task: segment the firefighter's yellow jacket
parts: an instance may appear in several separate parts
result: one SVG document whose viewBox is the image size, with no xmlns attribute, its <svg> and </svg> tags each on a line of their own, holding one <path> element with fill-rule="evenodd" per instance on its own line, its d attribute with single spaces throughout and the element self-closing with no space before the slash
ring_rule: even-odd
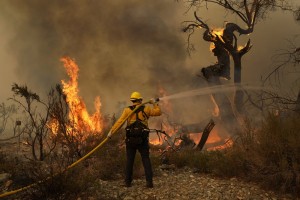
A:
<svg viewBox="0 0 300 200">
<path fill-rule="evenodd" d="M 159 105 L 157 104 L 153 104 L 153 107 L 147 106 L 145 106 L 144 110 L 145 114 L 143 112 L 139 112 L 138 114 L 138 118 L 147 126 L 148 126 L 148 118 L 151 116 L 160 116 L 161 114 L 161 110 Z M 121 124 L 128 116 L 132 111 L 129 107 L 126 107 L 123 111 L 122 115 L 120 117 L 115 123 L 112 127 L 111 130 L 113 133 L 117 131 L 117 127 L 121 126 Z M 127 125 L 129 125 L 136 121 L 136 115 L 135 112 L 132 116 L 127 119 Z M 138 106 L 138 103 L 133 104 L 133 105 Z M 145 116 L 144 116 L 146 113 L 147 117 Z"/>
</svg>

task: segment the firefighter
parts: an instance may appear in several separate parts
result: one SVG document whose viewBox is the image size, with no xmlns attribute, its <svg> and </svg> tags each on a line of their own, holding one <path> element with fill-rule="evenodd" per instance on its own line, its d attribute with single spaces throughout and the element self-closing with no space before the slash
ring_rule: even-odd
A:
<svg viewBox="0 0 300 200">
<path fill-rule="evenodd" d="M 150 102 L 153 106 L 144 106 L 144 105 L 139 108 L 127 119 L 126 136 L 125 143 L 126 141 L 126 158 L 127 156 L 125 175 L 125 187 L 131 187 L 133 170 L 133 166 L 136 153 L 137 149 L 141 156 L 146 178 L 146 187 L 153 188 L 153 175 L 151 163 L 149 156 L 149 134 L 148 121 L 149 117 L 154 116 L 161 116 L 161 110 L 157 102 L 153 99 L 151 99 Z M 122 122 L 124 121 L 136 106 L 142 104 L 143 98 L 139 92 L 133 92 L 130 97 L 132 105 L 124 109 L 122 114 L 112 127 L 107 137 L 111 137 L 112 133 L 116 132 L 117 127 L 120 127 Z"/>
</svg>

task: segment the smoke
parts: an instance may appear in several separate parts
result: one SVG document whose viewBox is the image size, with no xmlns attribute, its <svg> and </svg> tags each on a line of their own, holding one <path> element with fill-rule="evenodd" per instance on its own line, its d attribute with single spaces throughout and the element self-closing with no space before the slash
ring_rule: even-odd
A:
<svg viewBox="0 0 300 200">
<path fill-rule="evenodd" d="M 176 3 L 167 1 L 145 1 L 131 0 L 127 1 L 117 0 L 113 1 L 107 0 L 98 1 L 94 0 L 81 1 L 61 0 L 44 1 L 34 0 L 26 1 L 15 0 L 11 1 L 1 1 L 0 5 L 2 17 L 6 19 L 9 27 L 13 31 L 12 39 L 9 43 L 9 50 L 16 60 L 17 64 L 15 71 L 21 81 L 40 93 L 45 93 L 53 86 L 67 77 L 59 58 L 66 55 L 74 58 L 79 66 L 79 81 L 80 93 L 88 104 L 92 104 L 95 97 L 99 95 L 103 103 L 103 108 L 109 111 L 115 110 L 116 102 L 128 99 L 132 91 L 140 91 L 146 98 L 150 98 L 156 94 L 158 84 L 162 85 L 167 91 L 172 92 L 187 84 L 192 76 L 184 66 L 186 58 L 184 38 L 180 32 L 178 21 L 174 17 L 179 11 Z"/>
<path fill-rule="evenodd" d="M 164 0 L 157 1 L 121 0 L 87 0 L 83 1 L 59 0 L 44 1 L 36 0 L 1 0 L 0 5 L 0 33 L 8 39 L 5 43 L 6 50 L 13 62 L 17 79 L 11 81 L 27 85 L 31 90 L 40 94 L 46 94 L 48 90 L 63 79 L 68 79 L 62 63 L 58 60 L 63 56 L 69 56 L 75 59 L 79 67 L 79 85 L 80 93 L 89 108 L 93 109 L 93 101 L 96 96 L 100 96 L 102 104 L 102 111 L 110 114 L 119 110 L 121 106 L 129 104 L 129 96 L 132 91 L 140 91 L 145 99 L 155 97 L 159 86 L 167 90 L 167 95 L 191 89 L 197 89 L 206 81 L 195 76 L 193 72 L 214 63 L 216 59 L 208 50 L 210 45 L 202 39 L 203 30 L 196 31 L 191 42 L 195 44 L 196 51 L 190 60 L 187 56 L 186 47 L 187 35 L 180 32 L 180 23 L 185 20 L 193 20 L 192 11 L 184 17 L 183 14 L 186 9 L 176 1 Z M 257 24 L 254 33 L 249 36 L 254 47 L 243 58 L 243 83 L 258 83 L 262 75 L 268 73 L 271 69 L 271 56 L 286 43 L 285 39 L 294 34 L 298 27 L 290 15 L 277 12 L 268 19 Z M 207 103 L 210 96 L 193 98 L 177 99 L 181 109 L 175 108 L 182 122 L 200 121 L 206 116 L 210 116 L 213 105 Z M 235 17 L 227 19 L 228 15 L 220 8 L 212 7 L 208 9 L 201 9 L 199 16 L 213 27 L 222 27 L 226 20 L 239 23 Z M 8 62 L 2 60 L 2 63 L 9 67 Z M 0 56 L 4 51 L 2 46 Z M 242 38 L 239 43 L 244 44 Z"/>
</svg>

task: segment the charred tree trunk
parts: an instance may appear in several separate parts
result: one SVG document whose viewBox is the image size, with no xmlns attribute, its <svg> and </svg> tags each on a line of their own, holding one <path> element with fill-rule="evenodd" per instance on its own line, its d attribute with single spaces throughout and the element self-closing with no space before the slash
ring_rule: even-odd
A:
<svg viewBox="0 0 300 200">
<path fill-rule="evenodd" d="M 242 78 L 242 74 L 241 73 L 242 69 L 241 62 L 241 56 L 238 54 L 233 54 L 232 57 L 233 57 L 234 65 L 234 82 L 236 85 L 236 89 L 234 99 L 234 103 L 238 112 L 240 113 L 244 113 L 245 111 L 243 105 L 244 93 L 241 89 L 240 86 Z"/>
<path fill-rule="evenodd" d="M 201 150 L 202 150 L 206 142 L 211 131 L 215 125 L 214 121 L 212 120 L 210 120 L 208 124 L 206 126 L 204 130 L 201 138 L 199 142 L 196 147 L 196 149 Z"/>
<path fill-rule="evenodd" d="M 31 144 L 32 155 L 33 155 L 34 160 L 38 160 L 38 158 L 36 154 L 36 150 L 35 147 L 36 149 L 35 144 L 37 137 L 38 136 L 35 136 Z"/>
<path fill-rule="evenodd" d="M 249 51 L 251 47 L 250 40 L 247 43 L 243 48 L 238 48 L 237 43 L 237 38 L 234 34 L 235 30 L 240 34 L 247 34 L 253 31 L 252 29 L 244 30 L 237 25 L 233 23 L 227 23 L 225 28 L 222 34 L 216 34 L 211 30 L 207 26 L 207 30 L 203 33 L 203 39 L 206 41 L 213 42 L 215 46 L 213 51 L 218 60 L 217 64 L 208 67 L 203 69 L 202 72 L 204 76 L 210 83 L 214 82 L 217 84 L 221 84 L 219 78 L 222 77 L 230 79 L 230 54 L 232 58 L 234 63 L 234 83 L 237 85 L 234 99 L 234 103 L 236 110 L 240 113 L 245 114 L 243 106 L 243 100 L 244 94 L 240 87 L 241 82 L 242 78 L 241 71 L 242 73 L 242 56 Z M 226 102 L 225 97 L 216 97 L 216 99 L 224 99 L 221 101 Z M 233 116 L 233 111 L 231 107 L 231 103 L 229 102 L 224 104 L 230 104 L 230 108 Z M 216 100 L 217 104 L 221 103 L 220 100 Z"/>
<path fill-rule="evenodd" d="M 244 47 L 240 48 L 238 47 L 237 42 L 237 38 L 234 33 L 235 31 L 239 33 L 240 35 L 247 34 L 251 33 L 253 31 L 253 27 L 250 26 L 249 28 L 245 30 L 239 27 L 237 24 L 233 23 L 227 23 L 222 36 L 217 38 L 217 39 L 221 41 L 221 43 L 224 47 L 230 54 L 231 55 L 234 62 L 234 82 L 236 85 L 236 90 L 234 100 L 235 105 L 238 112 L 245 115 L 245 111 L 243 107 L 243 101 L 244 93 L 241 89 L 240 86 L 242 79 L 242 56 L 248 52 L 251 48 L 250 40 L 248 40 L 248 41 Z"/>
<path fill-rule="evenodd" d="M 217 57 L 217 63 L 214 65 L 206 67 L 201 70 L 204 76 L 207 80 L 209 85 L 213 86 L 217 85 L 221 85 L 220 77 L 224 77 L 225 78 L 230 79 L 230 56 L 228 52 L 219 41 L 212 40 L 208 34 L 208 32 L 205 32 L 203 38 L 208 41 L 213 41 L 215 46 L 213 50 L 214 55 Z M 228 131 L 230 133 L 233 127 L 237 127 L 238 124 L 230 101 L 228 97 L 223 93 L 212 93 L 212 95 L 219 109 L 219 116 L 224 123 L 224 125 Z"/>
<path fill-rule="evenodd" d="M 39 137 L 39 154 L 40 152 L 39 160 L 42 161 L 44 160 L 44 148 L 43 139 L 43 135 L 44 134 L 40 133 L 41 135 Z"/>
<path fill-rule="evenodd" d="M 300 91 L 299 89 L 298 96 L 296 102 L 295 111 L 300 114 Z"/>
<path fill-rule="evenodd" d="M 247 29 L 240 28 L 237 24 L 233 23 L 227 23 L 222 33 L 219 31 L 215 31 L 209 28 L 209 26 L 198 17 L 194 11 L 195 18 L 197 21 L 186 26 L 182 31 L 191 31 L 191 35 L 194 31 L 194 27 L 206 29 L 203 34 L 203 40 L 214 43 L 215 47 L 214 51 L 214 55 L 218 57 L 218 62 L 214 65 L 204 68 L 201 71 L 206 79 L 207 79 L 210 85 L 221 85 L 220 77 L 224 77 L 230 80 L 230 56 L 232 56 L 234 63 L 234 83 L 238 86 L 236 90 L 234 103 L 236 107 L 238 112 L 243 112 L 243 92 L 240 88 L 241 78 L 241 71 L 242 67 L 241 60 L 242 56 L 246 53 L 251 49 L 250 41 L 249 39 L 247 43 L 243 48 L 238 47 L 237 42 L 237 38 L 233 32 L 237 32 L 241 35 L 252 33 L 255 22 L 256 13 L 255 4 L 252 5 L 250 10 L 248 6 L 245 0 L 244 2 L 244 6 L 246 10 L 246 15 L 243 15 L 235 10 L 228 4 L 224 4 L 225 8 L 230 9 L 237 13 L 243 20 L 247 25 Z M 221 94 L 213 94 L 214 99 L 218 106 L 220 111 L 220 115 L 223 121 L 230 122 L 225 124 L 238 124 L 232 108 L 231 103 L 226 95 L 219 93 Z"/>
</svg>

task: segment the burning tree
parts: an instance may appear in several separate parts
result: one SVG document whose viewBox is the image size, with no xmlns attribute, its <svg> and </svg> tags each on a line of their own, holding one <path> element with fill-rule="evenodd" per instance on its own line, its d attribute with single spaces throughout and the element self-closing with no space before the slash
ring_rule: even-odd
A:
<svg viewBox="0 0 300 200">
<path fill-rule="evenodd" d="M 99 97 L 96 98 L 95 103 L 95 107 L 96 111 L 93 115 L 89 115 L 85 104 L 82 98 L 78 96 L 79 91 L 77 82 L 79 69 L 74 60 L 67 57 L 61 59 L 70 78 L 68 82 L 62 80 L 62 85 L 57 85 L 55 89 L 51 89 L 48 95 L 48 101 L 41 100 L 40 96 L 35 93 L 30 91 L 26 86 L 20 86 L 15 83 L 12 88 L 15 95 L 12 99 L 21 106 L 28 117 L 24 131 L 28 136 L 27 142 L 31 147 L 34 160 L 44 160 L 46 156 L 50 154 L 57 146 L 57 144 L 61 144 L 61 149 L 62 153 L 67 153 L 67 158 L 80 157 L 87 146 L 88 140 L 91 136 L 99 135 L 102 131 L 103 126 L 103 122 L 100 110 L 101 103 Z M 17 97 L 25 98 L 25 102 L 18 98 Z"/>
<path fill-rule="evenodd" d="M 64 63 L 64 66 L 70 78 L 68 82 L 62 80 L 62 87 L 58 84 L 56 88 L 58 96 L 57 100 L 53 106 L 51 114 L 51 119 L 48 125 L 55 137 L 60 140 L 61 143 L 68 148 L 68 153 L 71 156 L 81 157 L 85 144 L 89 137 L 94 136 L 102 132 L 103 127 L 103 123 L 102 116 L 100 110 L 101 104 L 100 97 L 96 97 L 95 102 L 95 113 L 90 116 L 88 112 L 85 104 L 83 100 L 79 95 L 78 82 L 78 74 L 79 68 L 75 62 L 75 61 L 68 57 L 65 57 L 60 60 Z"/>
<path fill-rule="evenodd" d="M 281 8 L 287 10 L 292 10 L 292 7 L 290 6 L 288 1 L 282 0 L 284 1 L 254 0 L 245 0 L 241 1 L 231 0 L 194 0 L 190 2 L 191 6 L 201 7 L 202 5 L 215 4 L 224 8 L 240 19 L 247 28 L 240 28 L 243 27 L 235 23 L 229 22 L 225 24 L 225 27 L 220 30 L 213 29 L 199 17 L 197 16 L 196 11 L 194 14 L 196 21 L 188 21 L 184 23 L 188 24 L 183 28 L 184 32 L 189 32 L 188 41 L 190 41 L 190 35 L 195 32 L 195 28 L 201 28 L 205 30 L 203 34 L 203 40 L 214 43 L 214 47 L 213 51 L 218 60 L 216 64 L 202 69 L 202 72 L 205 78 L 210 82 L 216 84 L 221 84 L 219 78 L 221 77 L 230 78 L 230 56 L 233 60 L 234 64 L 234 82 L 236 85 L 236 89 L 234 101 L 237 111 L 243 114 L 243 101 L 244 93 L 239 86 L 242 79 L 241 73 L 242 67 L 242 57 L 251 49 L 252 45 L 249 38 L 245 46 L 238 45 L 238 36 L 235 34 L 244 35 L 248 35 L 252 33 L 256 24 L 259 20 L 264 18 L 269 11 L 275 8 Z M 219 106 L 225 102 L 226 106 L 231 105 L 225 97 L 221 97 L 221 100 L 215 100 Z M 229 115 L 233 111 L 227 111 Z"/>
</svg>

